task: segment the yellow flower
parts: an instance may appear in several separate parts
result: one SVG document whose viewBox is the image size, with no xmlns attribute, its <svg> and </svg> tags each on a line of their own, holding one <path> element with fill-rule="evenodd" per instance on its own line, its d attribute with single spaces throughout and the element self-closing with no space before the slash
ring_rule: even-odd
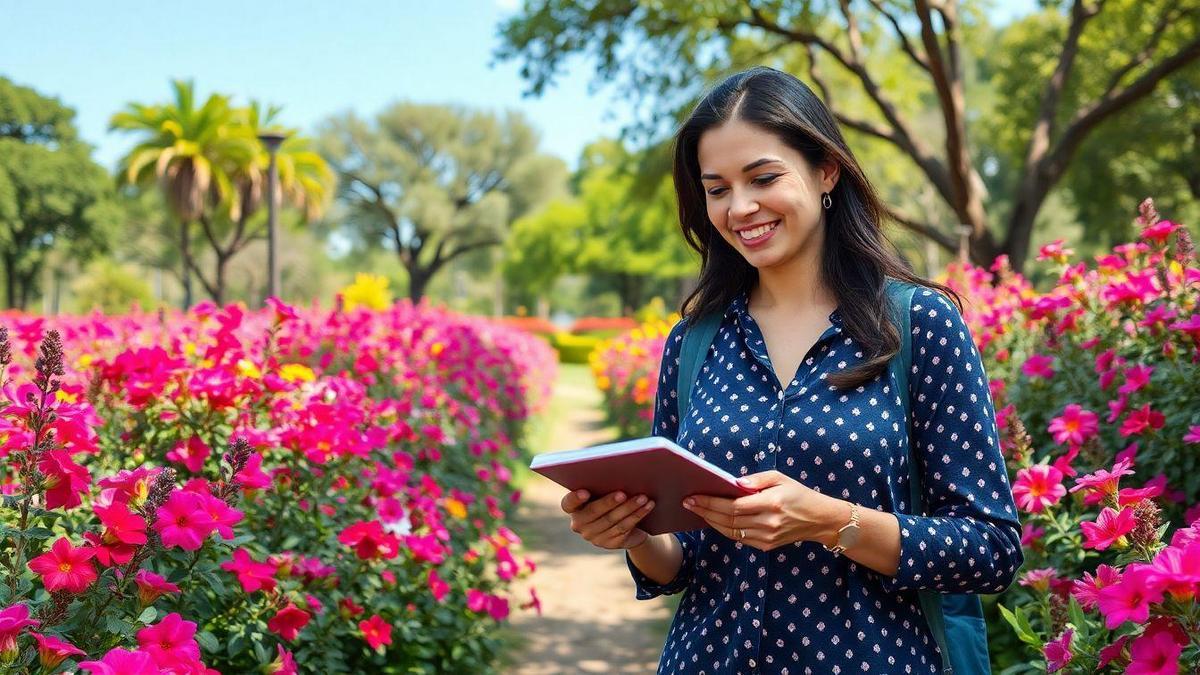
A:
<svg viewBox="0 0 1200 675">
<path fill-rule="evenodd" d="M 442 342 L 434 342 L 430 347 L 430 354 L 435 357 L 439 355 L 444 350 L 445 346 Z"/>
<path fill-rule="evenodd" d="M 188 341 L 184 346 L 184 351 L 186 355 L 190 356 L 194 356 L 197 352 L 197 347 L 195 343 Z"/>
<path fill-rule="evenodd" d="M 88 354 L 84 353 L 77 361 L 77 369 L 82 369 L 87 367 L 94 362 L 95 358 L 92 354 Z"/>
<path fill-rule="evenodd" d="M 68 393 L 60 389 L 56 393 L 56 397 L 59 402 L 75 403 L 78 399 L 77 395 Z"/>
<path fill-rule="evenodd" d="M 315 381 L 315 374 L 311 369 L 303 364 L 291 363 L 281 367 L 279 373 L 281 378 L 289 382 L 293 382 L 298 380 L 307 381 Z"/>
<path fill-rule="evenodd" d="M 242 376 L 254 379 L 262 379 L 262 371 L 253 363 L 246 359 L 240 359 L 237 363 L 237 367 L 239 372 Z"/>
<path fill-rule="evenodd" d="M 342 293 L 346 310 L 350 311 L 359 306 L 363 306 L 377 310 L 387 309 L 391 303 L 391 294 L 388 288 L 389 282 L 387 278 L 377 275 L 358 273 L 353 284 L 343 289 Z"/>
<path fill-rule="evenodd" d="M 448 498 L 444 501 L 444 505 L 448 513 L 456 519 L 464 519 L 467 515 L 467 509 L 464 503 L 454 498 Z"/>
<path fill-rule="evenodd" d="M 600 390 L 605 391 L 611 386 L 611 381 L 609 377 L 603 375 L 596 378 L 596 382 L 597 386 Z"/>
</svg>

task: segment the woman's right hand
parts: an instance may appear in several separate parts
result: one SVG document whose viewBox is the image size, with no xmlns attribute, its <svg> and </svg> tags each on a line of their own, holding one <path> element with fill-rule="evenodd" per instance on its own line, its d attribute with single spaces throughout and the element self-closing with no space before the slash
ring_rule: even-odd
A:
<svg viewBox="0 0 1200 675">
<path fill-rule="evenodd" d="M 654 508 L 654 502 L 642 495 L 626 500 L 623 492 L 609 493 L 588 504 L 589 493 L 584 490 L 570 492 L 562 498 L 561 509 L 571 516 L 571 530 L 595 546 L 611 550 L 635 548 L 645 542 L 651 535 L 636 526 Z"/>
</svg>

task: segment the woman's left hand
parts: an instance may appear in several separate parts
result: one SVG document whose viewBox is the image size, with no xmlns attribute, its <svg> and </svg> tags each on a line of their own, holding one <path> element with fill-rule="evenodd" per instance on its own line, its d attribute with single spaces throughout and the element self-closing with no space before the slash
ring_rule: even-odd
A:
<svg viewBox="0 0 1200 675">
<path fill-rule="evenodd" d="M 767 551 L 800 541 L 816 541 L 828 545 L 838 529 L 850 516 L 850 503 L 824 495 L 777 471 L 771 470 L 742 477 L 738 484 L 760 491 L 755 494 L 733 499 L 702 495 L 693 495 L 684 499 L 683 505 L 704 519 L 711 527 L 730 539 Z M 744 530 L 744 537 L 739 539 L 739 530 Z M 688 500 L 694 501 L 694 505 L 688 506 Z"/>
</svg>

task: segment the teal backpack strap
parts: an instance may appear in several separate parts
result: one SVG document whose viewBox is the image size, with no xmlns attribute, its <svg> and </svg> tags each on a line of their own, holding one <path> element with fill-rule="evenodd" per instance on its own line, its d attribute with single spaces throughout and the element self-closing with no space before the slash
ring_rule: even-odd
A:
<svg viewBox="0 0 1200 675">
<path fill-rule="evenodd" d="M 698 377 L 708 350 L 716 335 L 723 317 L 722 313 L 714 313 L 699 318 L 695 324 L 686 326 L 681 347 L 677 384 L 677 406 L 678 418 L 681 425 L 688 408 L 691 392 Z"/>
<path fill-rule="evenodd" d="M 889 365 L 890 370 L 902 401 L 906 431 L 910 422 L 910 398 L 908 388 L 908 375 L 911 369 L 911 300 L 916 286 L 888 278 L 886 285 L 886 292 L 892 306 L 893 318 L 900 335 L 900 349 Z M 923 612 L 943 656 L 943 672 L 952 674 L 943 613 L 942 599 L 939 594 L 932 591 L 919 591 L 918 595 Z M 912 514 L 922 514 L 922 486 L 920 474 L 909 432 L 909 509 Z"/>
</svg>

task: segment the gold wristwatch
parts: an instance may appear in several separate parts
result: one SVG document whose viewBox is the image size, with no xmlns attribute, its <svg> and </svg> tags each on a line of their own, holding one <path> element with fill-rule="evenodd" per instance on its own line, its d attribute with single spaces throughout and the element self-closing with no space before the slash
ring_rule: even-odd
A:
<svg viewBox="0 0 1200 675">
<path fill-rule="evenodd" d="M 822 545 L 826 550 L 835 554 L 840 554 L 848 548 L 857 543 L 860 532 L 858 504 L 851 503 L 851 514 L 849 522 L 838 530 L 836 542 L 835 546 L 829 547 Z"/>
</svg>

